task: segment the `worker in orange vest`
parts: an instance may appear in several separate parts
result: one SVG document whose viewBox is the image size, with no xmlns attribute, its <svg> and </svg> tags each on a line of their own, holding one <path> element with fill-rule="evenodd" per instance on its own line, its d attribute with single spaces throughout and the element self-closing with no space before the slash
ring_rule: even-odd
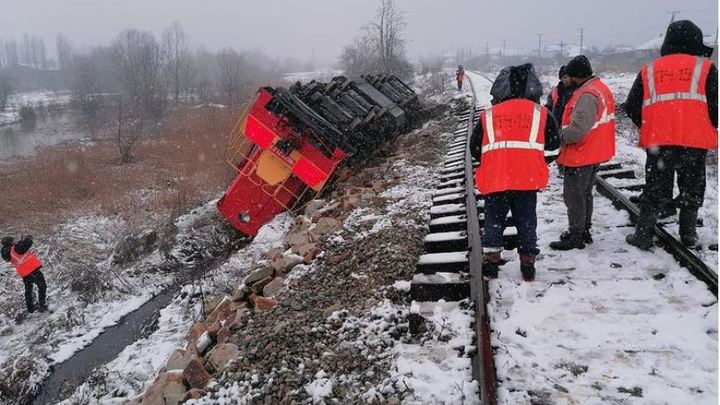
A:
<svg viewBox="0 0 720 405">
<path fill-rule="evenodd" d="M 493 106 L 480 114 L 480 120 L 473 130 L 470 146 L 471 154 L 478 160 L 479 165 L 475 172 L 475 185 L 484 198 L 483 274 L 491 278 L 497 277 L 503 246 L 503 236 L 507 214 L 511 211 L 517 234 L 521 273 L 524 280 L 533 281 L 535 276 L 535 259 L 539 251 L 537 247 L 537 220 L 536 207 L 538 190 L 544 189 L 548 183 L 548 172 L 545 151 L 558 150 L 559 144 L 557 124 L 548 110 L 539 104 L 543 89 L 531 64 L 513 66 L 503 69 L 493 84 L 491 91 Z"/>
<path fill-rule="evenodd" d="M 568 211 L 568 230 L 560 235 L 560 240 L 551 242 L 550 247 L 556 250 L 583 249 L 587 243 L 593 243 L 590 231 L 592 224 L 593 202 L 592 188 L 599 165 L 611 159 L 615 153 L 615 105 L 612 93 L 602 81 L 594 75 L 589 60 L 582 54 L 571 60 L 566 66 L 565 72 L 569 75 L 574 85 L 578 87 L 569 100 L 564 110 L 561 123 L 562 129 L 560 134 L 561 148 L 557 163 L 563 165 L 563 199 Z"/>
<path fill-rule="evenodd" d="M 627 235 L 626 242 L 642 249 L 648 249 L 653 246 L 652 235 L 659 211 L 671 202 L 675 171 L 680 193 L 678 204 L 680 208 L 679 221 L 679 233 L 683 244 L 690 247 L 696 246 L 698 239 L 696 228 L 698 209 L 703 203 L 706 184 L 706 151 L 718 148 L 718 69 L 708 58 L 712 55 L 713 49 L 704 45 L 702 31 L 689 20 L 672 22 L 668 27 L 659 58 L 642 67 L 624 105 L 624 110 L 640 131 L 639 145 L 646 150 L 646 185 L 638 203 L 640 211 L 634 234 Z"/>
<path fill-rule="evenodd" d="M 563 113 L 566 105 L 576 88 L 573 83 L 570 77 L 565 71 L 566 67 L 564 65 L 560 67 L 558 74 L 559 81 L 557 85 L 553 87 L 547 99 L 545 106 L 551 111 L 558 122 L 561 122 Z"/>
<path fill-rule="evenodd" d="M 464 69 L 462 65 L 459 65 L 457 70 L 456 73 L 456 78 L 458 91 L 461 91 L 462 89 L 464 78 Z"/>
<path fill-rule="evenodd" d="M 38 308 L 41 313 L 47 311 L 46 300 L 46 283 L 41 269 L 42 265 L 35 252 L 30 249 L 33 243 L 32 236 L 25 236 L 19 242 L 15 243 L 13 237 L 4 237 L 1 242 L 0 255 L 6 262 L 10 262 L 15 269 L 17 273 L 23 280 L 25 291 L 25 299 L 28 312 L 33 313 L 35 310 L 33 295 L 33 283 L 38 287 Z"/>
</svg>

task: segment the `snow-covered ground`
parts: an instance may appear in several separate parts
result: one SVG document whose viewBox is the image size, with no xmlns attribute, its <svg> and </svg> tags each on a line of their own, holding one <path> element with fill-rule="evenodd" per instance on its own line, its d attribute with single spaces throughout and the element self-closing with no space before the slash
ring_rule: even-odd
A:
<svg viewBox="0 0 720 405">
<path fill-rule="evenodd" d="M 609 201 L 597 195 L 593 244 L 581 251 L 553 252 L 546 246 L 566 228 L 565 208 L 561 196 L 561 183 L 553 167 L 550 187 L 538 197 L 538 230 L 540 249 L 537 281 L 530 283 L 521 282 L 516 253 L 507 251 L 499 279 L 490 282 L 491 301 L 489 305 L 501 404 L 598 403 L 717 403 L 717 303 L 714 296 L 663 251 L 642 252 L 624 244 L 624 236 L 631 232 L 627 214 L 615 210 Z M 341 305 L 324 322 L 341 325 L 336 333 L 351 340 L 342 344 L 369 351 L 374 361 L 389 373 L 380 383 L 363 384 L 363 370 L 344 375 L 321 369 L 306 379 L 301 391 L 310 402 L 333 402 L 339 387 L 355 384 L 362 400 L 412 403 L 477 403 L 477 384 L 471 379 L 470 360 L 465 354 L 472 350 L 472 311 L 452 304 L 429 319 L 427 332 L 419 342 L 406 336 L 388 344 L 407 323 L 408 306 L 383 299 L 364 313 L 350 315 Z M 0 314 L 0 364 L 7 364 L 19 354 L 41 364 L 35 366 L 43 376 L 50 364 L 65 358 L 86 344 L 104 328 L 141 304 L 168 281 L 166 275 L 149 276 L 132 294 L 94 306 L 83 305 L 83 315 L 72 311 L 78 297 L 60 294 L 51 288 L 49 302 L 60 303 L 52 315 L 31 317 L 16 325 L 12 315 Z M 80 387 L 65 403 L 119 403 L 142 392 L 165 363 L 173 349 L 184 345 L 189 327 L 199 317 L 198 285 L 186 286 L 167 308 L 161 311 L 155 332 L 131 345 Z M 441 167 L 414 164 L 410 156 L 392 163 L 391 172 L 400 179 L 393 187 L 378 194 L 387 203 L 381 208 L 356 208 L 331 240 L 338 245 L 376 238 L 397 226 L 421 227 L 427 217 L 434 183 Z M 200 282 L 205 293 L 222 293 L 224 288 L 233 288 L 256 264 L 262 253 L 280 244 L 292 221 L 286 214 L 267 224 L 253 243 L 241 249 Z M 118 236 L 116 219 L 88 218 L 68 225 L 58 237 L 73 241 L 82 233 L 84 242 L 98 247 L 95 254 L 110 256 L 104 244 Z M 260 386 L 269 382 L 267 376 L 255 375 L 256 381 L 224 381 L 213 389 L 217 392 L 198 403 L 242 403 L 256 397 Z M 717 169 L 709 171 L 707 204 L 702 208 L 706 226 L 700 229 L 703 243 L 717 243 Z M 644 152 L 637 148 L 628 128 L 618 137 L 618 160 L 644 162 Z M 489 105 L 490 80 L 495 76 L 466 72 L 476 85 L 479 105 Z M 607 78 L 619 101 L 623 99 L 635 76 L 631 73 Z M 470 91 L 467 81 L 463 92 L 455 92 L 453 76 L 447 74 L 447 90 L 436 99 L 466 98 Z M 18 336 L 49 334 L 35 356 L 29 356 L 30 346 Z M 212 203 L 176 222 L 181 231 L 214 208 Z M 319 269 L 313 264 L 289 275 L 287 285 L 297 283 Z M 77 325 L 60 333 L 49 327 L 55 322 L 72 322 Z M 385 286 L 384 291 L 407 291 L 407 280 Z M 368 278 L 361 269 L 350 275 L 357 283 Z M 439 132 L 435 135 L 448 142 L 451 135 Z M 16 294 L 21 287 L 15 284 L 11 289 Z M 542 80 L 555 84 L 553 76 Z M 41 256 L 50 254 L 40 246 Z M 155 254 L 146 260 L 160 260 Z"/>
<path fill-rule="evenodd" d="M 289 82 L 297 82 L 295 81 L 307 82 L 313 80 L 324 82 L 328 81 L 334 77 L 343 74 L 343 70 L 323 69 L 315 71 L 307 72 L 288 73 L 282 78 Z"/>
<path fill-rule="evenodd" d="M 7 103 L 6 109 L 0 112 L 0 126 L 15 123 L 20 121 L 20 108 L 26 106 L 35 108 L 42 107 L 55 107 L 69 104 L 72 96 L 69 91 L 56 92 L 48 91 L 38 91 L 36 92 L 28 92 L 12 94 Z"/>
<path fill-rule="evenodd" d="M 626 213 L 615 209 L 608 200 L 596 194 L 593 233 L 594 243 L 581 250 L 557 253 L 547 247 L 567 226 L 566 211 L 562 199 L 562 181 L 552 165 L 550 186 L 538 197 L 538 235 L 541 252 L 537 262 L 538 274 L 535 283 L 522 282 L 516 252 L 503 252 L 509 262 L 502 267 L 499 278 L 490 282 L 489 313 L 493 330 L 491 343 L 497 348 L 495 360 L 499 382 L 499 399 L 502 404 L 554 403 L 563 404 L 649 403 L 656 404 L 717 404 L 717 370 L 717 299 L 697 280 L 660 248 L 646 253 L 624 243 L 624 237 L 633 231 Z M 710 167 L 706 203 L 701 214 L 705 219 L 705 227 L 699 229 L 703 245 L 717 242 L 717 170 Z M 630 125 L 619 125 L 617 162 L 638 162 L 638 174 L 642 175 L 645 153 L 636 146 L 636 137 Z M 618 103 L 623 101 L 635 77 L 635 73 L 608 75 L 601 74 L 613 91 Z M 717 253 L 702 256 L 712 267 L 717 268 Z M 546 76 L 543 82 L 554 84 L 556 79 Z"/>
<path fill-rule="evenodd" d="M 165 364 L 172 351 L 185 345 L 188 332 L 193 323 L 201 319 L 201 302 L 190 297 L 196 297 L 201 293 L 213 295 L 218 293 L 218 285 L 227 285 L 223 280 L 241 279 L 259 259 L 262 253 L 280 244 L 291 222 L 289 215 L 283 213 L 261 228 L 253 242 L 235 253 L 208 278 L 197 284 L 186 285 L 167 307 L 161 310 L 157 328 L 153 333 L 126 347 L 114 360 L 95 372 L 93 378 L 79 386 L 72 395 L 62 403 L 68 405 L 78 403 L 124 403 L 128 398 L 142 393 L 152 381 L 157 373 Z M 186 216 L 177 222 L 182 225 L 184 221 L 191 222 L 193 216 Z M 104 381 L 101 385 L 96 381 Z"/>
</svg>

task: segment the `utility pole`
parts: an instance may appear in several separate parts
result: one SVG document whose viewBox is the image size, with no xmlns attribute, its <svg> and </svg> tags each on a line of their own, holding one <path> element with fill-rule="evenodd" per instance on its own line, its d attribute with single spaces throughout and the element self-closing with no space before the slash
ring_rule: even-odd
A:
<svg viewBox="0 0 720 405">
<path fill-rule="evenodd" d="M 566 44 L 565 44 L 563 40 L 562 39 L 559 45 L 560 47 L 560 54 L 561 56 L 565 56 L 564 53 L 564 48 Z"/>
<path fill-rule="evenodd" d="M 506 56 L 506 52 L 505 54 L 506 48 L 506 39 L 503 39 L 503 43 L 502 54 L 503 57 Z"/>
<path fill-rule="evenodd" d="M 485 47 L 485 55 L 487 56 L 489 53 L 489 44 L 486 40 Z"/>
<path fill-rule="evenodd" d="M 583 54 L 583 46 L 584 34 L 584 30 L 582 27 L 578 30 L 580 30 L 580 49 L 579 53 L 582 54 Z"/>
<path fill-rule="evenodd" d="M 542 33 L 538 33 L 538 56 L 541 57 L 541 41 Z"/>
</svg>

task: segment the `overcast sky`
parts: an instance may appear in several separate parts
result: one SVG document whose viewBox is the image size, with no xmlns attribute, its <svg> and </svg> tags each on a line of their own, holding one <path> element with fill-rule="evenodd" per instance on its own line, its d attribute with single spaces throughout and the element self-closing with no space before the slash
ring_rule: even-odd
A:
<svg viewBox="0 0 720 405">
<path fill-rule="evenodd" d="M 0 0 L 0 38 L 20 40 L 25 33 L 46 38 L 49 53 L 53 54 L 56 33 L 64 33 L 80 47 L 110 42 L 122 29 L 131 27 L 159 33 L 174 20 L 181 24 L 195 45 L 205 45 L 210 51 L 230 46 L 239 49 L 261 49 L 273 57 L 293 57 L 309 61 L 314 54 L 318 65 L 333 62 L 344 45 L 350 42 L 366 21 L 373 19 L 379 0 L 61 0 Z M 676 19 L 694 20 L 707 34 L 716 34 L 718 18 L 718 1 L 711 0 L 396 0 L 398 8 L 404 12 L 407 24 L 406 35 L 408 52 L 413 57 L 435 54 L 444 51 L 454 54 L 457 47 L 472 48 L 475 53 L 483 52 L 486 42 L 492 47 L 500 47 L 504 38 L 508 48 L 536 49 L 540 32 L 544 44 L 579 42 L 579 28 L 584 27 L 584 45 L 602 47 L 613 44 L 638 45 L 663 32 L 671 17 L 670 11 L 678 11 Z"/>
</svg>

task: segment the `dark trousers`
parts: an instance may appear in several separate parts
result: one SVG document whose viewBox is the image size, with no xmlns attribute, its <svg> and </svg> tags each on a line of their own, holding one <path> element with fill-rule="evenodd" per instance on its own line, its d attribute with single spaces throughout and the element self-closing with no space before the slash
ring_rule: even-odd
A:
<svg viewBox="0 0 720 405">
<path fill-rule="evenodd" d="M 505 222 L 508 211 L 512 212 L 513 219 L 518 232 L 518 254 L 536 255 L 540 252 L 537 246 L 537 236 L 536 232 L 537 222 L 536 206 L 537 200 L 537 191 L 508 191 L 492 193 L 485 196 L 485 214 L 484 230 L 482 242 L 485 249 L 503 249 L 503 232 L 506 226 Z"/>
<path fill-rule="evenodd" d="M 707 151 L 703 149 L 690 148 L 678 146 L 662 146 L 652 151 L 648 150 L 645 168 L 646 174 L 646 185 L 640 198 L 639 207 L 654 214 L 672 202 L 674 176 L 677 172 L 677 180 L 680 193 L 677 203 L 680 209 L 696 209 L 703 205 L 706 183 L 706 159 Z"/>
<path fill-rule="evenodd" d="M 564 177 L 563 182 L 563 199 L 568 211 L 568 216 L 569 230 L 572 235 L 582 235 L 584 231 L 589 230 L 592 225 L 593 201 L 592 189 L 595 181 L 595 176 L 598 170 L 599 165 L 588 165 L 590 166 L 572 167 L 564 166 L 563 173 Z"/>
<path fill-rule="evenodd" d="M 38 299 L 40 307 L 44 307 L 46 303 L 46 283 L 42 272 L 39 268 L 27 276 L 23 278 L 24 288 L 25 286 L 25 298 L 27 309 L 32 312 L 35 309 L 33 301 L 33 284 L 37 285 L 38 289 Z"/>
<path fill-rule="evenodd" d="M 461 80 L 457 80 L 457 83 L 458 91 L 462 90 L 463 81 Z"/>
</svg>

